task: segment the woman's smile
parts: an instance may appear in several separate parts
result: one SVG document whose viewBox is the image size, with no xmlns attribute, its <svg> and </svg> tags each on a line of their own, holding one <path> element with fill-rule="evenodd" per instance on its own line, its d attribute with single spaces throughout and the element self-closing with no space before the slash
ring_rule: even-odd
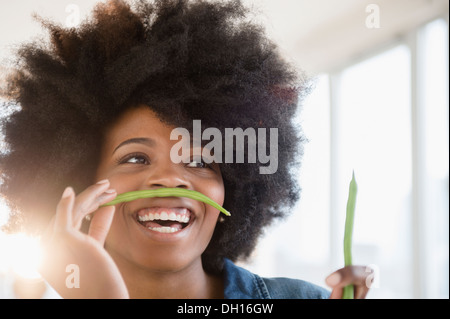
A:
<svg viewBox="0 0 450 319">
<path fill-rule="evenodd" d="M 184 239 L 190 233 L 190 229 L 194 224 L 196 220 L 196 213 L 202 210 L 200 206 L 184 198 L 159 198 L 155 199 L 139 200 L 129 204 L 139 208 L 129 207 L 128 209 L 132 211 L 130 215 L 136 222 L 140 228 L 139 231 L 144 231 L 145 236 L 152 240 L 165 242 L 166 241 L 171 242 Z"/>
<path fill-rule="evenodd" d="M 191 219 L 191 215 L 190 210 L 184 207 L 152 207 L 148 208 L 144 208 L 138 212 L 138 219 L 139 223 L 148 229 L 159 232 L 164 233 L 174 233 L 179 231 L 183 229 L 188 226 L 188 224 Z"/>
<path fill-rule="evenodd" d="M 145 208 L 139 211 L 136 220 L 140 231 L 141 231 L 152 240 L 164 242 L 167 241 L 171 242 L 184 239 L 190 232 L 190 227 L 194 222 L 195 218 L 191 218 L 190 212 L 187 208 L 155 207 L 148 207 L 150 208 Z"/>
</svg>

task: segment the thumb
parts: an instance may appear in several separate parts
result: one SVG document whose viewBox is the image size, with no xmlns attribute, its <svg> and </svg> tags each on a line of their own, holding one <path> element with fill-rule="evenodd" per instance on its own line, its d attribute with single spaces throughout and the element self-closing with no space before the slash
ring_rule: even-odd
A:
<svg viewBox="0 0 450 319">
<path fill-rule="evenodd" d="M 97 210 L 97 211 L 93 216 L 90 225 L 88 234 L 96 240 L 103 246 L 110 228 L 114 215 L 115 210 L 115 206 L 106 206 L 108 207 L 103 207 Z"/>
</svg>

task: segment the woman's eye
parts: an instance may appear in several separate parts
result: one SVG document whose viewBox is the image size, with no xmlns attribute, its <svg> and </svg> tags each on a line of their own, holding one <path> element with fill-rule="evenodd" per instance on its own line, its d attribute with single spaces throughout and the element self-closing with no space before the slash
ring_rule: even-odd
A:
<svg viewBox="0 0 450 319">
<path fill-rule="evenodd" d="M 120 160 L 120 164 L 141 164 L 146 165 L 144 164 L 149 164 L 149 161 L 147 157 L 142 155 L 130 155 Z"/>
<path fill-rule="evenodd" d="M 146 159 L 142 157 L 133 157 L 129 159 L 128 158 L 127 163 L 140 164 L 144 164 L 146 163 Z"/>
<path fill-rule="evenodd" d="M 192 160 L 188 165 L 187 163 L 187 167 L 198 168 L 208 168 L 209 166 L 208 164 L 202 161 L 196 160 Z"/>
</svg>

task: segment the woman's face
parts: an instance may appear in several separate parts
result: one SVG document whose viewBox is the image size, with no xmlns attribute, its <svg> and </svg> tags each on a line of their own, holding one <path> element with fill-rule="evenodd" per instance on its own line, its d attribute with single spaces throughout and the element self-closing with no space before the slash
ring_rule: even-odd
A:
<svg viewBox="0 0 450 319">
<path fill-rule="evenodd" d="M 182 188 L 201 192 L 222 206 L 224 199 L 224 186 L 218 164 L 208 165 L 193 159 L 196 154 L 200 154 L 201 150 L 191 150 L 189 164 L 171 162 L 170 151 L 176 140 L 170 140 L 170 134 L 174 127 L 164 125 L 148 107 L 142 106 L 127 111 L 106 133 L 97 174 L 97 180 L 108 179 L 118 194 L 130 191 L 164 188 Z M 105 247 L 118 264 L 125 263 L 156 271 L 175 271 L 183 269 L 199 259 L 211 239 L 219 214 L 218 210 L 201 202 L 185 198 L 169 197 L 171 198 L 149 198 L 116 205 L 116 210 L 113 222 L 106 241 Z"/>
</svg>

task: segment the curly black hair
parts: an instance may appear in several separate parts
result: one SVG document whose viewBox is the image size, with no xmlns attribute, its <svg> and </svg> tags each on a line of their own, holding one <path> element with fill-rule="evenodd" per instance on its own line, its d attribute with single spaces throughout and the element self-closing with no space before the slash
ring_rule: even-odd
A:
<svg viewBox="0 0 450 319">
<path fill-rule="evenodd" d="M 299 198 L 300 188 L 297 182 L 294 168 L 299 167 L 304 139 L 301 129 L 292 122 L 302 98 L 308 90 L 308 82 L 298 69 L 283 59 L 274 44 L 266 37 L 264 28 L 248 19 L 249 10 L 239 1 L 164 0 L 128 2 L 115 0 L 96 5 L 91 17 L 75 28 L 69 28 L 41 19 L 50 36 L 50 41 L 25 44 L 18 50 L 16 67 L 7 79 L 3 94 L 2 112 L 10 112 L 1 124 L 7 148 L 0 156 L 1 190 L 13 212 L 9 226 L 24 225 L 27 231 L 40 231 L 52 216 L 63 189 L 70 184 L 78 193 L 92 183 L 99 158 L 99 151 L 106 128 L 128 108 L 139 105 L 148 105 L 165 123 L 190 128 L 194 119 L 201 119 L 202 127 L 231 128 L 278 128 L 278 170 L 274 175 L 259 174 L 259 164 L 220 163 L 225 189 L 224 207 L 234 214 L 217 225 L 212 240 L 202 256 L 205 270 L 215 273 L 220 272 L 224 256 L 234 261 L 250 255 L 262 230 L 276 218 L 286 216 Z"/>
</svg>

